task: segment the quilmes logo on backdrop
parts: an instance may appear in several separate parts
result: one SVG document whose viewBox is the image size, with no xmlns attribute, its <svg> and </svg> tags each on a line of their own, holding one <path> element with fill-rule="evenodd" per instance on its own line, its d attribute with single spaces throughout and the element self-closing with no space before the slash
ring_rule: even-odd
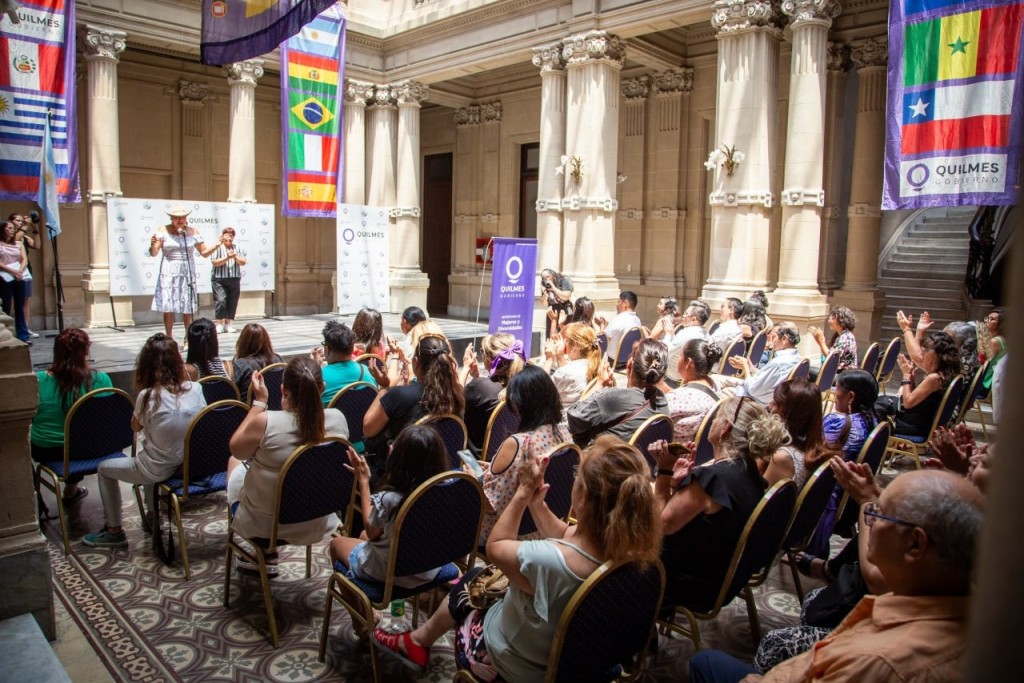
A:
<svg viewBox="0 0 1024 683">
<path fill-rule="evenodd" d="M 526 285 L 520 281 L 523 275 L 524 265 L 520 256 L 513 255 L 505 262 L 504 272 L 507 283 L 501 286 L 499 291 L 503 298 L 517 299 L 526 297 Z"/>
</svg>

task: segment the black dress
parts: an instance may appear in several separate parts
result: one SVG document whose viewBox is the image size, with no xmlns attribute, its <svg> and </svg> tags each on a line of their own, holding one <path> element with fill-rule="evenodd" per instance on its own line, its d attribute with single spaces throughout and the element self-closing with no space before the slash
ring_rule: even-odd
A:
<svg viewBox="0 0 1024 683">
<path fill-rule="evenodd" d="M 745 525 L 768 487 L 765 480 L 742 461 L 725 459 L 696 468 L 680 485 L 680 490 L 695 480 L 712 500 L 722 506 L 719 511 L 710 515 L 702 513 L 675 533 L 665 536 L 661 556 L 666 572 L 666 589 L 662 609 L 680 605 L 696 611 L 709 611 L 713 606 Z"/>
<path fill-rule="evenodd" d="M 471 446 L 477 453 L 483 448 L 487 425 L 493 411 L 498 405 L 500 401 L 499 397 L 503 389 L 501 384 L 492 380 L 488 377 L 484 376 L 472 379 L 464 388 L 465 408 L 465 421 Z"/>
<path fill-rule="evenodd" d="M 945 388 L 940 388 L 933 392 L 912 408 L 899 410 L 895 416 L 895 423 L 894 434 L 923 437 L 927 438 L 940 404 L 945 393 Z"/>
</svg>

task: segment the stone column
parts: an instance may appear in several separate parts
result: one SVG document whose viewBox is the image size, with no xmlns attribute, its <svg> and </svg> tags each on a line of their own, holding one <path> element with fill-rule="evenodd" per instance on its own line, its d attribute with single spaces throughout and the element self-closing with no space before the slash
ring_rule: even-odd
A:
<svg viewBox="0 0 1024 683">
<path fill-rule="evenodd" d="M 477 272 L 475 262 L 475 238 L 483 235 L 479 225 L 480 203 L 478 192 L 482 154 L 480 147 L 480 106 L 474 104 L 455 110 L 453 118 L 456 129 L 454 164 L 453 210 L 455 215 L 452 235 L 454 251 L 453 271 L 460 274 L 469 274 Z M 478 282 L 472 278 L 466 282 Z"/>
<path fill-rule="evenodd" d="M 499 100 L 479 104 L 480 118 L 479 136 L 481 160 L 479 181 L 480 230 L 485 233 L 500 234 L 501 230 L 500 186 L 501 162 L 500 148 L 503 107 Z"/>
<path fill-rule="evenodd" d="M 822 219 L 822 251 L 819 257 L 819 286 L 824 293 L 832 294 L 840 285 L 845 267 L 845 226 L 840 209 L 845 203 L 841 196 L 845 183 L 844 147 L 845 113 L 847 74 L 851 64 L 849 46 L 839 43 L 831 43 L 828 48 L 827 93 L 824 154 L 825 162 L 824 174 L 825 202 Z"/>
<path fill-rule="evenodd" d="M 210 196 L 210 175 L 207 168 L 207 161 L 206 116 L 205 104 L 208 98 L 209 90 L 207 84 L 183 80 L 179 82 L 178 93 L 182 109 L 182 134 L 181 145 L 182 163 L 181 196 L 188 198 L 204 198 Z"/>
<path fill-rule="evenodd" d="M 626 178 L 620 185 L 616 177 L 615 192 L 620 205 L 616 215 L 615 238 L 615 274 L 622 288 L 636 291 L 641 299 L 638 309 L 642 316 L 649 307 L 640 285 L 650 273 L 652 240 L 645 219 L 645 195 L 651 184 L 647 172 L 648 143 L 651 139 L 647 124 L 651 79 L 647 74 L 620 80 L 621 101 L 620 138 L 617 146 L 622 151 L 615 168 Z"/>
<path fill-rule="evenodd" d="M 396 205 L 395 166 L 396 94 L 390 85 L 376 85 L 374 89 L 372 103 L 368 105 L 367 140 L 367 188 L 366 201 L 367 205 L 391 209 Z"/>
<path fill-rule="evenodd" d="M 264 72 L 262 58 L 233 63 L 224 69 L 230 88 L 230 139 L 228 193 L 228 202 L 256 203 L 255 180 L 255 120 L 254 93 L 257 82 Z"/>
<path fill-rule="evenodd" d="M 602 30 L 592 30 L 563 40 L 563 55 L 567 64 L 567 105 L 566 154 L 582 162 L 581 173 L 574 177 L 571 163 L 564 177 L 565 188 L 562 206 L 564 215 L 563 270 L 573 278 L 577 294 L 589 296 L 598 308 L 608 311 L 618 296 L 619 284 L 615 276 L 615 257 L 609 246 L 614 244 L 615 215 L 618 205 L 615 195 L 616 179 L 620 73 L 625 60 L 625 44 L 621 39 Z"/>
<path fill-rule="evenodd" d="M 258 79 L 264 74 L 263 59 L 251 59 L 229 65 L 223 70 L 230 89 L 230 126 L 228 202 L 256 203 L 255 146 L 255 90 Z M 268 308 L 267 294 L 262 291 L 242 291 L 239 297 L 237 316 L 263 316 Z M 188 197 L 187 192 L 182 195 Z"/>
<path fill-rule="evenodd" d="M 88 175 L 90 186 L 87 195 L 89 210 L 89 232 L 88 267 L 82 279 L 85 304 L 85 323 L 88 328 L 113 324 L 110 291 L 107 227 L 107 199 L 122 196 L 120 180 L 119 129 L 117 70 L 119 55 L 126 49 L 126 32 L 87 25 L 79 29 L 79 40 L 88 71 L 87 120 L 89 128 Z M 128 297 L 115 297 L 113 301 L 118 325 L 132 326 L 132 300 Z"/>
<path fill-rule="evenodd" d="M 343 203 L 360 205 L 365 203 L 366 195 L 366 109 L 367 101 L 373 98 L 373 84 L 346 78 L 344 94 L 344 157 L 343 161 L 344 181 L 342 199 Z"/>
<path fill-rule="evenodd" d="M 886 78 L 887 46 L 883 39 L 868 39 L 852 46 L 851 56 L 857 67 L 858 83 L 858 98 L 849 206 L 845 280 L 842 288 L 836 292 L 835 301 L 852 309 L 858 317 L 858 336 L 869 339 L 878 338 L 885 307 L 885 294 L 877 289 L 877 270 L 881 213 L 880 204 L 885 137 Z"/>
<path fill-rule="evenodd" d="M 824 321 L 828 308 L 826 297 L 818 290 L 818 273 L 822 212 L 825 203 L 824 180 L 824 144 L 828 29 L 841 7 L 833 0 L 786 0 L 782 5 L 783 12 L 792 18 L 791 29 L 792 41 L 784 183 L 782 195 L 782 224 L 778 287 L 772 298 L 772 317 L 790 319 L 798 323 Z"/>
<path fill-rule="evenodd" d="M 56 639 L 50 565 L 46 541 L 39 530 L 31 472 L 33 464 L 30 456 L 29 429 L 38 404 L 38 387 L 28 347 L 13 336 L 14 320 L 0 312 L 0 380 L 4 386 L 0 397 L 0 431 L 3 435 L 3 444 L 0 448 L 0 462 L 6 474 L 0 481 L 0 574 L 5 578 L 0 584 L 0 620 L 28 613 L 33 615 L 49 640 Z M 52 511 L 56 502 L 49 502 Z"/>
<path fill-rule="evenodd" d="M 541 105 L 538 183 L 537 214 L 538 264 L 540 268 L 548 267 L 558 270 L 564 267 L 561 261 L 562 224 L 561 203 L 563 196 L 563 178 L 556 173 L 560 158 L 565 153 L 566 125 L 566 86 L 565 61 L 561 52 L 561 42 L 556 44 L 534 49 L 532 63 L 540 69 L 541 79 Z"/>
<path fill-rule="evenodd" d="M 391 241 L 391 305 L 393 311 L 400 311 L 409 306 L 419 306 L 425 310 L 429 280 L 420 268 L 421 251 L 420 160 L 420 118 L 421 102 L 427 98 L 427 87 L 418 82 L 406 81 L 392 87 L 398 101 L 396 204 L 390 211 L 395 223 Z"/>
<path fill-rule="evenodd" d="M 745 156 L 730 175 L 722 164 L 713 170 L 709 202 L 712 208 L 712 220 L 709 274 L 702 295 L 714 304 L 729 296 L 746 296 L 752 289 L 769 287 L 769 238 L 772 208 L 776 198 L 772 190 L 777 148 L 776 140 L 777 76 L 781 18 L 776 4 L 766 0 L 715 0 L 711 24 L 717 29 L 718 51 L 718 82 L 714 146 L 733 147 Z"/>
</svg>

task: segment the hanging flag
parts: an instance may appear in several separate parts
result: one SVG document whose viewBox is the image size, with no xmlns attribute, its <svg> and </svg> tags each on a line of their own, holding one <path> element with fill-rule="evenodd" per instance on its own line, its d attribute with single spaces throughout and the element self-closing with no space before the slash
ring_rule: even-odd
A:
<svg viewBox="0 0 1024 683">
<path fill-rule="evenodd" d="M 202 0 L 201 63 L 220 65 L 246 60 L 271 52 L 326 9 L 335 4 L 337 0 Z"/>
<path fill-rule="evenodd" d="M 14 24 L 5 16 L 0 21 L 0 161 L 0 200 L 31 201 L 38 197 L 47 113 L 51 113 L 51 141 L 56 171 L 55 178 L 56 198 L 65 203 L 80 202 L 76 127 L 75 52 L 75 4 L 66 0 L 23 0 L 15 11 L 20 23 Z"/>
<path fill-rule="evenodd" d="M 1024 34 L 1024 0 L 893 0 L 890 6 L 886 153 L 882 209 L 895 209 L 963 205 L 1001 205 L 1017 203 L 1020 189 L 1024 146 L 1024 61 L 1021 57 Z"/>
<path fill-rule="evenodd" d="M 338 186 L 341 169 L 341 150 L 342 94 L 345 34 L 345 22 L 336 6 L 327 9 L 281 46 L 281 106 L 284 149 L 282 154 L 285 180 L 283 187 L 282 214 L 287 216 L 334 217 L 339 199 Z"/>
<path fill-rule="evenodd" d="M 43 153 L 42 162 L 40 166 L 39 187 L 36 201 L 39 207 L 45 213 L 44 219 L 51 239 L 61 234 L 58 199 L 56 184 L 57 172 L 54 154 L 49 117 L 44 120 Z"/>
</svg>

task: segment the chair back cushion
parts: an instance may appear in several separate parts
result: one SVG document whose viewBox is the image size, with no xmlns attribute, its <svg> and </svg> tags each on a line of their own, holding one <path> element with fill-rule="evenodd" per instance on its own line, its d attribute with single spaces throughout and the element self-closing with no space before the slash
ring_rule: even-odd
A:
<svg viewBox="0 0 1024 683">
<path fill-rule="evenodd" d="M 626 331 L 620 339 L 618 350 L 617 348 L 613 370 L 621 370 L 625 365 L 632 353 L 634 344 L 643 338 L 643 334 L 640 327 L 633 327 Z"/>
<path fill-rule="evenodd" d="M 345 416 L 349 432 L 349 440 L 354 443 L 364 440 L 363 427 L 364 418 L 377 394 L 376 386 L 367 382 L 356 382 L 345 387 L 338 392 L 331 401 L 329 407 L 339 410 Z"/>
<path fill-rule="evenodd" d="M 782 545 L 783 549 L 802 548 L 807 545 L 825 510 L 835 488 L 836 479 L 827 459 L 811 475 L 799 494 L 786 537 Z"/>
<path fill-rule="evenodd" d="M 807 379 L 809 375 L 810 364 L 808 359 L 805 358 L 800 360 L 796 366 L 790 372 L 788 379 L 800 378 Z"/>
<path fill-rule="evenodd" d="M 900 337 L 894 337 L 889 343 L 879 363 L 876 378 L 880 382 L 886 380 L 893 372 L 896 366 L 901 346 Z"/>
<path fill-rule="evenodd" d="M 830 389 L 837 373 L 840 358 L 838 353 L 833 351 L 829 353 L 822 365 L 815 381 L 817 387 L 820 392 L 824 392 Z"/>
<path fill-rule="evenodd" d="M 861 369 L 873 375 L 875 374 L 877 368 L 880 352 L 879 345 L 874 341 L 865 352 L 862 360 L 860 369 Z"/>
<path fill-rule="evenodd" d="M 866 439 L 857 457 L 857 462 L 867 464 L 873 473 L 877 475 L 888 446 L 891 430 L 889 421 L 881 421 L 872 431 Z M 848 493 L 844 491 L 837 508 L 834 528 L 841 529 L 848 529 L 852 527 L 858 517 L 859 509 L 856 504 L 852 504 Z"/>
<path fill-rule="evenodd" d="M 518 429 L 520 418 L 511 410 L 506 401 L 500 401 L 490 417 L 488 422 L 482 455 L 484 460 L 489 461 L 494 457 L 503 442 Z"/>
<path fill-rule="evenodd" d="M 116 454 L 133 445 L 134 436 L 131 423 L 135 404 L 126 392 L 116 389 L 108 388 L 91 391 L 80 398 L 69 409 L 65 422 L 65 450 L 69 461 L 82 461 L 93 460 Z"/>
<path fill-rule="evenodd" d="M 354 475 L 344 466 L 349 463 L 347 451 L 350 446 L 348 441 L 339 437 L 332 437 L 323 444 L 301 446 L 288 459 L 282 469 L 279 485 L 279 501 L 277 524 L 296 524 L 344 511 L 352 498 L 354 481 Z"/>
<path fill-rule="evenodd" d="M 476 479 L 462 472 L 444 472 L 422 484 L 406 498 L 397 514 L 393 529 L 392 552 L 395 556 L 394 576 L 406 576 L 425 572 L 463 558 L 475 550 L 483 516 L 484 497 L 482 488 Z"/>
<path fill-rule="evenodd" d="M 574 484 L 581 455 L 579 447 L 570 443 L 564 443 L 555 447 L 549 454 L 550 459 L 545 474 L 545 483 L 550 486 L 545 498 L 545 502 L 552 513 L 560 519 L 567 519 L 571 508 L 572 489 Z M 528 508 L 524 513 L 518 532 L 520 536 L 532 533 L 537 530 L 535 523 Z"/>
<path fill-rule="evenodd" d="M 186 433 L 183 471 L 186 484 L 226 471 L 228 460 L 231 454 L 229 441 L 248 413 L 248 407 L 236 400 L 229 400 L 209 405 L 194 417 Z"/>
<path fill-rule="evenodd" d="M 554 670 L 553 680 L 566 682 L 612 680 L 619 665 L 626 664 L 643 649 L 651 634 L 664 589 L 664 571 L 659 561 L 642 568 L 635 562 L 602 565 L 579 587 L 559 619 L 548 667 Z"/>
<path fill-rule="evenodd" d="M 450 469 L 461 469 L 462 462 L 458 455 L 458 451 L 465 449 L 468 441 L 468 435 L 465 423 L 456 415 L 444 415 L 436 417 L 428 416 L 419 420 L 416 424 L 424 424 L 434 427 L 440 435 L 448 453 Z"/>
<path fill-rule="evenodd" d="M 635 446 L 644 457 L 651 469 L 652 477 L 656 468 L 656 461 L 650 454 L 648 449 L 651 444 L 658 440 L 673 441 L 673 424 L 671 418 L 666 415 L 656 415 L 649 418 L 639 426 L 629 440 L 630 444 Z"/>
<path fill-rule="evenodd" d="M 267 366 L 260 371 L 268 392 L 268 410 L 281 410 L 281 389 L 283 381 L 283 375 L 286 365 L 285 363 L 276 363 Z M 253 399 L 252 388 L 250 385 L 248 401 L 251 405 Z"/>
<path fill-rule="evenodd" d="M 767 491 L 748 521 L 740 540 L 740 544 L 737 549 L 739 557 L 734 556 L 735 570 L 721 605 L 728 604 L 748 582 L 753 575 L 765 568 L 774 560 L 784 539 L 797 496 L 795 483 L 790 480 L 782 480 L 774 485 Z"/>
<path fill-rule="evenodd" d="M 746 355 L 752 362 L 755 366 L 759 365 L 767 344 L 767 330 L 760 330 L 753 338 Z"/>
<path fill-rule="evenodd" d="M 961 376 L 957 376 L 952 381 L 946 391 L 941 405 L 929 435 L 939 426 L 948 427 L 953 418 L 956 413 L 963 387 L 963 381 Z"/>
<path fill-rule="evenodd" d="M 744 354 L 745 346 L 743 339 L 738 336 L 727 348 L 721 362 L 720 369 L 720 375 L 728 376 L 738 375 L 741 371 L 733 367 L 729 362 L 729 358 L 736 356 L 741 356 Z"/>
<path fill-rule="evenodd" d="M 201 386 L 207 404 L 212 404 L 220 401 L 231 400 L 238 401 L 241 397 L 238 389 L 234 382 L 229 378 L 217 375 L 209 375 L 198 380 Z"/>
<path fill-rule="evenodd" d="M 700 465 L 713 459 L 714 455 L 714 448 L 710 441 L 710 431 L 712 422 L 714 421 L 721 406 L 727 398 L 718 402 L 705 416 L 701 422 L 694 437 L 695 447 L 695 464 Z"/>
</svg>

